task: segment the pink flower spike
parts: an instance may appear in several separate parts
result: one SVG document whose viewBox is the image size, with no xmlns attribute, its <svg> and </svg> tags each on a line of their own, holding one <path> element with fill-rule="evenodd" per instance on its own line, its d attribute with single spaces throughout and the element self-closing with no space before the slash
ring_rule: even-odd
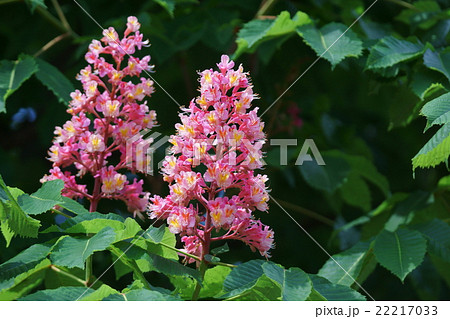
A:
<svg viewBox="0 0 450 319">
<path fill-rule="evenodd" d="M 64 180 L 63 196 L 75 198 L 86 198 L 91 202 L 90 211 L 96 211 L 99 200 L 103 198 L 120 200 L 125 202 L 129 211 L 136 216 L 146 209 L 150 195 L 143 191 L 143 181 L 134 180 L 131 184 L 125 174 L 126 169 L 147 172 L 148 159 L 144 150 L 133 147 L 132 152 L 139 153 L 128 161 L 127 150 L 127 140 L 139 136 L 141 130 L 152 128 L 156 123 L 156 113 L 150 109 L 145 100 L 154 90 L 152 81 L 140 76 L 143 70 L 150 70 L 150 56 L 145 56 L 141 59 L 129 56 L 148 42 L 143 40 L 143 35 L 138 32 L 140 25 L 136 17 L 128 17 L 124 38 L 120 39 L 113 27 L 104 30 L 101 42 L 93 39 L 85 56 L 89 65 L 82 69 L 76 77 L 81 83 L 84 90 L 76 90 L 70 94 L 72 99 L 67 111 L 72 117 L 61 127 L 55 127 L 55 137 L 48 153 L 53 166 L 48 176 L 44 176 L 42 181 L 58 178 Z M 89 193 L 86 186 L 79 181 L 87 175 L 91 175 L 95 180 L 93 191 Z M 153 141 L 146 140 L 147 146 Z M 72 169 L 63 172 L 66 167 Z M 133 65 L 131 72 L 129 65 Z M 112 156 L 118 152 L 118 156 Z M 122 80 L 126 77 L 127 81 Z"/>
<path fill-rule="evenodd" d="M 269 195 L 266 185 L 267 176 L 254 173 L 264 165 L 262 147 L 265 141 L 264 125 L 257 114 L 257 107 L 251 110 L 251 103 L 255 98 L 250 81 L 242 66 L 233 69 L 235 63 L 224 54 L 217 65 L 220 72 L 210 69 L 200 72 L 200 96 L 192 100 L 179 116 L 181 121 L 175 125 L 176 134 L 171 136 L 169 141 L 172 145 L 170 153 L 165 159 L 162 170 L 165 179 L 169 184 L 170 194 L 164 198 L 157 196 L 151 198 L 148 206 L 150 218 L 161 218 L 166 219 L 171 232 L 181 235 L 185 251 L 202 258 L 209 253 L 210 242 L 215 240 L 234 239 L 240 240 L 257 250 L 264 256 L 269 257 L 269 251 L 273 246 L 273 231 L 254 217 L 256 210 L 267 211 Z M 188 209 L 194 206 L 199 207 L 194 210 Z M 186 262 L 192 262 L 193 258 L 188 258 Z"/>
</svg>

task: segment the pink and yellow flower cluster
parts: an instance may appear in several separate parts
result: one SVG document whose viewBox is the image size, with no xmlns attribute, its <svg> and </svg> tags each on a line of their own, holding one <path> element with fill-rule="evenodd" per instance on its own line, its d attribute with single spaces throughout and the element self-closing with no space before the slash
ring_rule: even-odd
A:
<svg viewBox="0 0 450 319">
<path fill-rule="evenodd" d="M 267 257 L 274 244 L 273 231 L 256 219 L 254 215 L 255 211 L 267 211 L 269 197 L 266 185 L 268 176 L 254 173 L 263 166 L 261 149 L 265 141 L 264 126 L 257 114 L 257 108 L 251 109 L 251 103 L 256 98 L 247 74 L 241 66 L 234 70 L 234 62 L 224 55 L 218 65 L 219 71 L 207 70 L 200 73 L 200 96 L 192 100 L 188 108 L 183 108 L 180 117 L 181 123 L 176 125 L 176 134 L 171 137 L 171 154 L 165 158 L 162 169 L 164 180 L 169 183 L 170 194 L 164 198 L 157 196 L 152 197 L 149 205 L 150 217 L 166 219 L 170 230 L 174 233 L 181 234 L 186 251 L 202 258 L 209 253 L 210 242 L 228 239 L 240 240 Z"/>
<path fill-rule="evenodd" d="M 136 144 L 144 139 L 138 136 L 142 130 L 152 128 L 156 123 L 156 113 L 150 109 L 144 98 L 151 95 L 154 90 L 152 81 L 140 76 L 143 71 L 152 71 L 153 66 L 149 65 L 150 56 L 146 56 L 141 59 L 130 56 L 148 44 L 148 40 L 143 41 L 143 36 L 139 31 L 140 25 L 136 17 L 129 17 L 123 38 L 111 27 L 103 32 L 101 41 L 93 40 L 85 57 L 89 65 L 80 71 L 76 78 L 82 83 L 83 91 L 77 90 L 71 94 L 71 100 L 68 112 L 73 117 L 61 127 L 56 127 L 53 144 L 49 151 L 49 158 L 53 165 L 49 175 L 44 176 L 42 180 L 62 179 L 65 184 L 63 195 L 72 198 L 87 198 L 91 203 L 91 208 L 95 209 L 100 198 L 118 199 L 124 201 L 131 212 L 137 213 L 145 210 L 148 202 L 149 193 L 143 191 L 143 181 L 135 179 L 131 182 L 121 171 L 145 167 L 147 163 L 138 163 L 146 158 L 140 157 L 130 158 L 126 153 L 127 140 L 133 137 Z M 88 173 L 96 179 L 93 189 L 90 193 L 86 185 L 79 182 Z M 116 164 L 111 164 L 115 153 L 118 153 Z"/>
</svg>

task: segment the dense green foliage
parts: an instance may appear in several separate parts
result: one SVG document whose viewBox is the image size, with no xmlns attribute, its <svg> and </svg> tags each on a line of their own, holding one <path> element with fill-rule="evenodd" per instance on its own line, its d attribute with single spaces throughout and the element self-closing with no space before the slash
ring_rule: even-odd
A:
<svg viewBox="0 0 450 319">
<path fill-rule="evenodd" d="M 196 71 L 212 67 L 225 52 L 250 71 L 268 139 L 297 139 L 297 146 L 288 147 L 288 165 L 280 165 L 280 147 L 266 145 L 266 161 L 272 197 L 270 214 L 258 217 L 274 229 L 277 246 L 268 262 L 239 243 L 231 242 L 212 251 L 210 266 L 203 279 L 194 264 L 184 265 L 179 255 L 177 240 L 160 221 L 151 227 L 149 220 L 133 219 L 119 202 L 101 202 L 98 211 L 90 214 L 82 204 L 61 196 L 62 182 L 52 181 L 40 185 L 39 180 L 51 165 L 45 159 L 55 126 L 67 120 L 66 108 L 75 84 L 74 77 L 85 64 L 83 57 L 90 41 L 101 34 L 101 30 L 75 3 L 37 0 L 0 1 L 0 40 L 7 45 L 0 47 L 0 174 L 0 300 L 191 300 L 197 281 L 202 283 L 199 298 L 235 300 L 336 300 L 405 299 L 436 300 L 448 298 L 450 283 L 450 179 L 448 171 L 450 144 L 450 3 L 446 0 L 397 1 L 379 0 L 349 31 L 344 32 L 374 2 L 359 0 L 258 1 L 216 0 L 78 1 L 104 28 L 111 25 L 122 31 L 127 16 L 136 15 L 142 23 L 142 31 L 152 44 L 143 54 L 151 53 L 156 72 L 153 76 L 160 85 L 148 104 L 158 112 L 158 132 L 167 135 L 173 134 L 179 108 L 174 101 L 186 105 L 197 93 Z M 327 165 L 321 166 L 313 162 L 295 163 L 305 139 L 313 139 Z M 167 190 L 159 175 L 146 177 L 145 188 L 154 194 L 165 194 Z M 32 107 L 37 119 L 17 115 L 18 109 Z M 92 273 L 85 267 L 88 258 L 94 258 Z"/>
</svg>

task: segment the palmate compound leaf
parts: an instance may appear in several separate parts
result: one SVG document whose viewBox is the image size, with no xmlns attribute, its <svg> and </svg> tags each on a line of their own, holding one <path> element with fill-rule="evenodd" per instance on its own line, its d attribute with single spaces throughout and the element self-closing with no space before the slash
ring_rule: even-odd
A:
<svg viewBox="0 0 450 319">
<path fill-rule="evenodd" d="M 334 259 L 329 259 L 319 271 L 318 275 L 329 280 L 330 282 L 341 285 L 347 286 L 351 286 L 360 275 L 363 267 L 364 261 L 369 251 L 370 243 L 366 242 L 360 242 L 351 248 L 338 254 L 332 256 Z"/>
<path fill-rule="evenodd" d="M 14 61 L 8 61 L 6 60 L 0 61 L 0 112 L 6 112 L 5 103 L 7 98 L 13 93 L 28 79 L 37 71 L 37 66 L 33 57 L 25 55 L 21 55 L 18 60 Z"/>
<path fill-rule="evenodd" d="M 0 220 L 2 232 L 7 242 L 7 246 L 9 246 L 13 236 L 31 237 L 36 238 L 38 234 L 38 230 L 41 225 L 39 221 L 28 216 L 22 209 L 17 202 L 17 197 L 23 194 L 22 190 L 7 187 L 3 180 L 2 176 L 0 174 L 0 189 L 2 190 L 2 194 L 0 197 Z"/>
<path fill-rule="evenodd" d="M 450 155 L 450 123 L 447 123 L 438 130 L 435 134 L 422 148 L 414 157 L 412 160 L 413 171 L 418 167 L 423 168 L 434 167 L 439 164 L 447 161 Z"/>
<path fill-rule="evenodd" d="M 421 233 L 417 231 L 405 228 L 401 228 L 394 232 L 389 232 L 384 230 L 376 237 L 374 247 L 374 253 L 379 263 L 393 273 L 402 281 L 404 280 L 407 275 L 422 263 L 426 251 L 427 241 Z"/>
<path fill-rule="evenodd" d="M 407 61 L 413 59 L 422 55 L 426 48 L 423 44 L 419 42 L 415 43 L 405 40 L 398 39 L 392 36 L 389 36 L 382 39 L 375 45 L 371 49 L 367 60 L 366 67 L 368 70 L 375 69 L 386 68 L 391 67 L 402 61 Z"/>
<path fill-rule="evenodd" d="M 61 237 L 53 247 L 50 256 L 50 258 L 55 265 L 64 266 L 71 268 L 76 267 L 84 269 L 86 259 L 95 252 L 105 250 L 110 244 L 114 242 L 116 235 L 114 231 L 111 227 L 106 227 L 91 238 L 76 238 L 67 236 Z"/>
<path fill-rule="evenodd" d="M 311 24 L 303 25 L 297 28 L 297 33 L 303 38 L 304 42 L 314 50 L 318 56 L 323 58 L 330 62 L 332 67 L 333 68 L 343 60 L 348 57 L 358 57 L 361 55 L 363 48 L 362 42 L 352 30 L 347 30 L 348 27 L 340 23 L 330 23 L 319 29 Z"/>
</svg>

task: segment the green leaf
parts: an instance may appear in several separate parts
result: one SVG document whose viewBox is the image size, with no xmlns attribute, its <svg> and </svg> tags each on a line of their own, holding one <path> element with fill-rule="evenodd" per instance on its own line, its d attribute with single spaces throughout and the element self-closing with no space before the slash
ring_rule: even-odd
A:
<svg viewBox="0 0 450 319">
<path fill-rule="evenodd" d="M 44 183 L 40 189 L 34 193 L 30 195 L 26 194 L 19 196 L 17 200 L 20 206 L 27 214 L 31 215 L 35 215 L 43 213 L 49 210 L 55 206 L 62 203 L 61 191 L 64 187 L 64 182 L 61 180 L 52 180 Z"/>
<path fill-rule="evenodd" d="M 13 93 L 28 79 L 37 71 L 37 66 L 33 57 L 25 55 L 21 55 L 18 60 L 14 61 L 8 61 L 6 60 L 0 61 L 0 112 L 6 112 L 5 103 L 7 98 Z"/>
<path fill-rule="evenodd" d="M 447 123 L 439 129 L 436 133 L 422 148 L 414 157 L 412 160 L 413 171 L 418 167 L 422 168 L 433 167 L 443 162 L 447 161 L 450 154 L 450 123 Z"/>
<path fill-rule="evenodd" d="M 63 196 L 62 197 L 62 202 L 57 206 L 59 206 L 77 215 L 80 214 L 89 214 L 90 212 L 82 205 L 76 201 L 67 197 Z"/>
<path fill-rule="evenodd" d="M 337 156 L 325 154 L 323 157 L 325 165 L 318 165 L 316 161 L 305 161 L 302 165 L 298 166 L 301 173 L 306 182 L 312 187 L 321 190 L 323 190 L 331 194 L 346 181 L 350 170 L 350 166 L 347 161 Z"/>
<path fill-rule="evenodd" d="M 335 22 L 328 24 L 319 29 L 312 25 L 306 25 L 298 27 L 297 30 L 298 34 L 303 38 L 304 42 L 314 50 L 318 56 L 323 58 L 330 62 L 332 67 L 333 68 L 343 60 L 348 57 L 358 57 L 361 55 L 363 47 L 362 42 L 352 30 L 347 30 L 348 27 L 343 24 Z"/>
<path fill-rule="evenodd" d="M 428 242 L 429 252 L 439 257 L 446 262 L 450 263 L 450 226 L 442 220 L 436 219 L 429 221 L 430 222 L 414 225 L 414 229 L 419 231 L 427 238 Z"/>
<path fill-rule="evenodd" d="M 40 244 L 35 244 L 21 252 L 19 254 L 0 265 L 0 282 L 13 278 L 33 268 L 38 264 L 44 259 L 46 258 L 49 253 L 51 248 L 50 245 Z"/>
<path fill-rule="evenodd" d="M 358 292 L 346 286 L 333 283 L 330 282 L 326 279 L 317 275 L 309 275 L 310 278 L 313 284 L 313 288 L 318 294 L 324 298 L 329 301 L 365 301 L 366 297 L 362 295 Z"/>
<path fill-rule="evenodd" d="M 427 125 L 425 131 L 430 127 L 434 125 L 446 124 L 450 122 L 450 93 L 442 95 L 425 104 L 420 113 L 427 118 Z"/>
<path fill-rule="evenodd" d="M 254 286 L 258 280 L 263 274 L 262 264 L 265 262 L 261 260 L 251 260 L 251 261 L 241 264 L 238 267 L 234 268 L 226 278 L 224 282 L 224 291 L 227 292 L 223 297 L 226 298 L 239 295 L 240 294 Z"/>
<path fill-rule="evenodd" d="M 110 296 L 115 294 L 119 294 L 120 293 L 116 290 L 107 285 L 103 284 L 98 289 L 87 295 L 85 295 L 79 300 L 82 301 L 100 301 L 105 299 Z"/>
<path fill-rule="evenodd" d="M 223 285 L 225 279 L 231 271 L 230 267 L 220 266 L 216 266 L 206 270 L 202 284 L 203 285 L 200 291 L 199 298 L 212 298 L 220 296 L 224 294 Z M 188 277 L 174 276 L 170 276 L 171 283 L 175 286 L 175 293 L 179 294 L 183 299 L 187 300 L 191 299 L 196 285 L 196 282 L 192 279 Z"/>
<path fill-rule="evenodd" d="M 330 282 L 346 286 L 351 286 L 359 276 L 366 256 L 369 250 L 370 244 L 366 242 L 360 242 L 351 248 L 341 253 L 332 256 L 334 259 L 329 259 L 319 271 L 318 275 L 329 280 Z"/>
<path fill-rule="evenodd" d="M 15 300 L 25 295 L 35 288 L 41 284 L 45 276 L 46 270 L 51 266 L 51 262 L 48 259 L 44 259 L 33 268 L 11 279 L 6 281 L 0 282 L 0 300 L 2 301 Z"/>
<path fill-rule="evenodd" d="M 412 75 L 410 86 L 411 89 L 417 97 L 418 96 L 421 100 L 425 100 L 426 103 L 433 98 L 437 97 L 449 91 L 441 84 L 441 75 L 428 69 L 421 67 L 416 70 Z M 393 88 L 399 90 L 397 85 Z"/>
<path fill-rule="evenodd" d="M 371 48 L 367 61 L 366 66 L 367 69 L 374 69 L 391 67 L 400 62 L 410 60 L 422 55 L 425 50 L 425 47 L 421 42 L 415 43 L 405 40 L 398 39 L 392 36 L 388 36 L 380 40 L 376 45 Z"/>
<path fill-rule="evenodd" d="M 70 94 L 71 92 L 75 91 L 73 84 L 54 66 L 41 59 L 36 59 L 38 67 L 38 71 L 36 73 L 36 77 L 49 89 L 54 93 L 60 102 L 67 105 L 71 101 Z"/>
<path fill-rule="evenodd" d="M 326 301 L 328 300 L 324 297 L 314 289 L 312 289 L 311 293 L 306 300 L 309 301 Z"/>
<path fill-rule="evenodd" d="M 312 287 L 312 283 L 307 274 L 300 269 L 295 267 L 293 267 L 287 270 L 280 266 L 270 262 L 266 262 L 262 267 L 265 275 L 269 278 L 278 283 L 281 289 L 281 300 L 286 301 L 302 301 L 307 299 L 311 292 Z"/>
<path fill-rule="evenodd" d="M 431 69 L 439 72 L 445 75 L 450 82 L 450 52 L 445 52 L 437 53 L 439 52 L 434 52 L 430 49 L 429 49 L 425 52 L 424 57 L 424 65 Z"/>
<path fill-rule="evenodd" d="M 275 20 L 267 19 L 256 19 L 246 23 L 240 30 L 236 42 L 238 46 L 232 58 L 235 59 L 243 53 L 247 51 L 252 52 L 263 42 L 276 38 L 289 36 L 293 34 L 298 26 L 311 23 L 311 21 L 307 14 L 300 11 L 297 12 L 295 16 L 291 19 L 288 11 L 284 11 L 279 14 Z"/>
<path fill-rule="evenodd" d="M 428 206 L 431 194 L 428 192 L 420 191 L 416 191 L 412 193 L 405 199 L 396 204 L 396 205 L 384 227 L 388 231 L 393 232 L 397 230 L 400 225 L 407 225 L 414 219 L 415 213 L 423 209 Z"/>
<path fill-rule="evenodd" d="M 116 236 L 114 231 L 111 227 L 107 227 L 90 238 L 75 238 L 67 236 L 60 238 L 57 243 L 53 246 L 50 258 L 55 265 L 65 266 L 69 268 L 77 267 L 84 269 L 85 264 L 84 263 L 86 259 L 96 251 L 101 251 L 106 249 L 110 244 L 114 242 Z"/>
<path fill-rule="evenodd" d="M 351 172 L 348 177 L 347 182 L 343 184 L 340 190 L 344 201 L 350 205 L 358 207 L 365 211 L 369 211 L 371 207 L 371 196 L 369 188 L 364 180 L 355 172 Z"/>
<path fill-rule="evenodd" d="M 82 287 L 61 287 L 56 289 L 52 289 L 42 290 L 19 299 L 19 301 L 76 301 L 82 295 L 87 297 L 90 294 L 94 292 L 94 290 L 90 288 Z"/>
<path fill-rule="evenodd" d="M 21 190 L 8 188 L 5 184 L 1 175 L 0 176 L 0 187 L 3 192 L 0 203 L 0 219 L 2 232 L 7 242 L 8 247 L 13 235 L 19 235 L 25 237 L 32 237 L 37 238 L 38 230 L 41 225 L 39 221 L 32 218 L 23 211 L 17 202 L 17 197 L 23 193 Z M 4 200 L 6 196 L 8 200 Z"/>
<path fill-rule="evenodd" d="M 168 227 L 163 225 L 158 228 L 152 227 L 146 231 L 143 237 L 146 238 L 146 246 L 148 251 L 154 254 L 161 256 L 165 258 L 174 260 L 178 261 L 179 259 L 178 253 L 174 250 L 165 246 L 174 247 L 177 242 L 175 234 L 171 233 Z"/>
<path fill-rule="evenodd" d="M 305 300 L 311 294 L 311 282 L 306 274 L 298 268 L 291 268 L 287 270 L 280 266 L 270 262 L 265 262 L 261 260 L 253 260 L 242 264 L 232 270 L 226 278 L 224 282 L 224 291 L 227 293 L 221 297 L 236 300 Z"/>
<path fill-rule="evenodd" d="M 422 263 L 426 250 L 427 241 L 418 231 L 402 228 L 393 233 L 384 230 L 376 237 L 374 248 L 374 253 L 379 263 L 398 277 L 402 282 L 407 275 Z"/>
<path fill-rule="evenodd" d="M 119 294 L 113 294 L 103 299 L 103 301 L 180 301 L 182 300 L 178 297 L 167 294 L 164 294 L 160 292 L 146 289 L 140 289 L 136 290 L 132 290 L 128 292 Z"/>
</svg>

